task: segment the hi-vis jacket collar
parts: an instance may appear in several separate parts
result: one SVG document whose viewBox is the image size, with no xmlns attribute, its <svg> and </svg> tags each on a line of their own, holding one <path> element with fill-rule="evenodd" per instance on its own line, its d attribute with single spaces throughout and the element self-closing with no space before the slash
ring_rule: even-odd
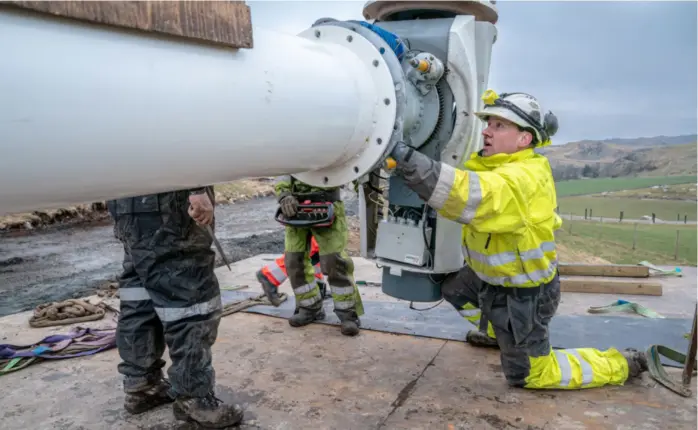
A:
<svg viewBox="0 0 698 430">
<path fill-rule="evenodd" d="M 482 150 L 476 153 L 472 153 L 468 161 L 466 161 L 465 166 L 467 169 L 475 171 L 485 171 L 492 170 L 505 164 L 514 163 L 533 158 L 537 155 L 531 147 L 523 150 L 512 153 L 500 153 L 485 157 L 481 155 Z"/>
</svg>

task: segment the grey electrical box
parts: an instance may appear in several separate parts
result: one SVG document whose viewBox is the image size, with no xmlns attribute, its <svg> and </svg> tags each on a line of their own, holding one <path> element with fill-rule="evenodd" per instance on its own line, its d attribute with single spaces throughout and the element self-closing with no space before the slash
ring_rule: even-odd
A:
<svg viewBox="0 0 698 430">
<path fill-rule="evenodd" d="M 377 257 L 420 267 L 425 266 L 430 259 L 429 243 L 432 231 L 431 227 L 424 228 L 422 220 L 418 222 L 408 219 L 391 217 L 379 223 L 378 226 L 375 254 Z"/>
</svg>

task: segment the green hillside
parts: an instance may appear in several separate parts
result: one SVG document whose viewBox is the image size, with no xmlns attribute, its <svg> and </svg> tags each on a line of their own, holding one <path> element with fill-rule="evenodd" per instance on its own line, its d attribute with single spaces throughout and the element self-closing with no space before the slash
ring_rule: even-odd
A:
<svg viewBox="0 0 698 430">
<path fill-rule="evenodd" d="M 647 188 L 657 185 L 694 184 L 698 178 L 695 174 L 685 176 L 663 176 L 641 177 L 601 178 L 572 180 L 564 181 L 556 181 L 556 188 L 558 197 L 572 196 L 594 194 L 611 191 L 616 191 Z"/>
</svg>

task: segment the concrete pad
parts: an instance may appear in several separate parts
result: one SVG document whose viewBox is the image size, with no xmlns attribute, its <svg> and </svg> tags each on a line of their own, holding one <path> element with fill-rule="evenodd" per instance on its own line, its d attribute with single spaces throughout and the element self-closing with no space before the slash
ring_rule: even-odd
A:
<svg viewBox="0 0 698 430">
<path fill-rule="evenodd" d="M 240 312 L 223 318 L 214 352 L 220 398 L 244 403 L 248 414 L 245 428 L 285 429 L 292 428 L 354 429 L 401 428 L 533 428 L 696 428 L 696 397 L 684 399 L 646 377 L 626 386 L 567 392 L 552 391 L 538 392 L 508 388 L 503 377 L 497 351 L 477 349 L 463 343 L 374 332 L 365 330 L 356 338 L 343 337 L 336 326 L 314 324 L 302 329 L 293 329 L 282 319 Z M 121 378 L 116 369 L 119 359 L 116 349 L 92 356 L 40 363 L 1 377 L 2 387 L 12 387 L 11 395 L 0 396 L 2 429 L 169 429 L 175 423 L 169 406 L 132 418 L 124 412 Z M 72 326 L 31 329 L 27 324 L 31 311 L 0 318 L 0 343 L 29 344 L 50 334 L 67 332 Z M 264 255 L 234 263 L 232 273 L 225 266 L 216 270 L 223 288 L 241 284 L 249 285 L 247 291 L 262 291 L 253 274 L 278 256 Z M 695 305 L 695 275 L 685 271 L 684 278 L 662 280 L 674 284 L 676 293 L 656 298 L 670 301 L 675 310 L 690 313 Z M 565 293 L 561 313 L 585 313 L 586 307 L 608 304 L 618 296 Z M 355 257 L 356 279 L 380 283 L 380 270 L 367 260 Z M 360 287 L 364 300 L 398 301 L 382 293 L 380 287 Z M 114 324 L 110 313 L 107 319 L 84 324 L 90 328 Z M 580 300 L 571 307 L 569 297 L 580 296 Z M 643 303 L 662 313 L 660 305 Z M 292 294 L 288 281 L 281 290 Z M 118 299 L 105 300 L 118 308 Z"/>
<path fill-rule="evenodd" d="M 10 315 L 4 317 L 0 317 L 0 343 L 20 345 L 31 344 L 39 341 L 48 336 L 56 334 L 64 334 L 70 331 L 72 328 L 80 326 L 93 328 L 108 327 L 115 327 L 117 322 L 117 317 L 112 311 L 108 311 L 103 319 L 91 322 L 58 326 L 35 328 L 31 327 L 28 322 L 34 311 L 27 311 Z M 101 302 L 119 310 L 119 300 L 112 298 L 103 298 L 96 295 L 81 298 L 95 304 Z"/>
<path fill-rule="evenodd" d="M 390 412 L 392 403 L 404 386 L 419 375 L 445 342 L 440 340 L 420 339 L 366 331 L 356 338 L 342 337 L 337 327 L 315 324 L 302 329 L 292 329 L 285 320 L 248 314 L 234 314 L 222 319 L 217 342 L 213 350 L 218 386 L 217 394 L 224 400 L 242 402 L 247 410 L 247 428 L 325 428 L 330 429 L 373 428 Z M 88 357 L 44 362 L 1 377 L 3 387 L 12 387 L 12 395 L 3 395 L 0 399 L 2 429 L 111 429 L 170 428 L 175 422 L 169 406 L 132 418 L 124 411 L 121 378 L 116 369 L 119 359 L 117 351 L 112 350 Z M 44 336 L 32 333 L 36 340 Z M 68 328 L 64 327 L 57 332 L 65 332 Z"/>
<path fill-rule="evenodd" d="M 497 351 L 471 347 L 461 343 L 364 331 L 358 337 L 345 339 L 334 326 L 314 324 L 302 329 L 291 328 L 284 319 L 240 313 L 223 318 L 214 353 L 219 398 L 242 403 L 247 411 L 243 429 L 435 429 L 548 429 L 697 428 L 695 394 L 686 400 L 646 377 L 622 387 L 608 387 L 579 391 L 533 391 L 508 388 L 502 374 Z M 41 363 L 2 377 L 3 387 L 12 387 L 12 394 L 0 397 L 2 429 L 177 429 L 168 405 L 133 418 L 124 411 L 120 376 L 115 369 L 120 359 L 115 349 L 94 356 Z"/>
<path fill-rule="evenodd" d="M 646 375 L 623 386 L 604 387 L 585 390 L 529 390 L 509 388 L 502 374 L 497 350 L 475 348 L 449 341 L 417 382 L 412 393 L 403 398 L 401 406 L 385 421 L 385 428 L 394 429 L 624 429 L 684 429 L 697 427 L 695 397 L 683 398 L 657 384 Z M 672 371 L 675 377 L 681 377 Z"/>
<path fill-rule="evenodd" d="M 264 266 L 272 264 L 279 255 L 271 254 L 261 254 L 250 258 L 239 261 L 231 265 L 232 272 L 225 266 L 217 268 L 215 272 L 222 288 L 240 285 L 248 285 L 247 291 L 257 291 L 261 294 L 263 291 L 256 278 L 255 273 Z M 355 267 L 355 279 L 364 281 L 380 283 L 382 278 L 382 270 L 378 268 L 369 260 L 359 257 L 352 257 Z M 375 300 L 396 302 L 401 300 L 391 297 L 383 293 L 380 287 L 371 286 L 360 288 L 363 300 Z M 293 291 L 288 280 L 281 285 L 279 290 L 293 296 Z M 410 302 L 403 302 L 407 304 Z"/>
<path fill-rule="evenodd" d="M 648 279 L 661 282 L 663 287 L 663 296 L 658 296 L 570 293 L 562 293 L 562 299 L 557 313 L 561 315 L 591 315 L 586 311 L 589 307 L 607 305 L 621 299 L 641 304 L 667 317 L 684 318 L 692 319 L 696 302 L 696 294 L 698 290 L 698 273 L 695 267 L 682 267 L 683 277 L 652 277 Z M 269 254 L 263 254 L 232 264 L 232 272 L 225 267 L 218 268 L 216 272 L 222 287 L 245 284 L 249 286 L 248 291 L 262 291 L 255 277 L 255 272 L 264 266 L 273 262 L 279 255 Z M 380 283 L 382 278 L 382 269 L 377 268 L 374 262 L 361 257 L 352 257 L 355 265 L 355 279 L 364 281 Z M 362 286 L 360 290 L 363 300 L 402 302 L 407 307 L 410 302 L 391 297 L 384 293 L 379 286 Z M 289 294 L 293 294 L 289 282 L 284 282 L 280 289 Z M 612 314 L 631 317 L 644 318 L 633 314 L 623 313 Z M 417 304 L 416 307 L 428 307 L 428 304 Z M 669 266 L 659 266 L 665 269 L 674 269 Z"/>
<path fill-rule="evenodd" d="M 359 337 L 347 338 L 340 334 L 338 328 L 315 324 L 299 330 L 291 328 L 285 320 L 257 317 L 250 319 L 245 314 L 237 314 L 226 320 L 221 329 L 225 332 L 215 352 L 219 362 L 227 359 L 229 367 L 220 381 L 256 400 L 248 406 L 263 428 L 325 428 L 329 429 L 372 428 L 390 412 L 392 403 L 402 388 L 418 375 L 437 353 L 445 341 L 420 339 L 373 332 L 363 332 Z M 251 336 L 256 337 L 256 342 L 248 341 L 237 347 L 238 339 L 245 340 Z"/>
<path fill-rule="evenodd" d="M 565 314 L 588 315 L 587 309 L 592 306 L 602 306 L 610 304 L 619 299 L 637 303 L 653 310 L 666 317 L 693 319 L 696 303 L 696 295 L 698 291 L 698 272 L 696 267 L 682 266 L 683 277 L 665 276 L 652 276 L 644 280 L 662 283 L 662 296 L 597 294 L 563 292 L 558 314 Z M 630 313 L 616 313 L 615 315 L 627 315 L 632 317 L 643 318 Z M 658 266 L 664 269 L 674 270 L 674 266 Z"/>
</svg>

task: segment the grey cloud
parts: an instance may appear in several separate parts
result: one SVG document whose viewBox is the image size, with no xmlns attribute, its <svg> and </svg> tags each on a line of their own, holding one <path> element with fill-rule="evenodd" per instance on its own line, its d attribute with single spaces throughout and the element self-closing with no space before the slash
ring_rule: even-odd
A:
<svg viewBox="0 0 698 430">
<path fill-rule="evenodd" d="M 555 143 L 588 138 L 628 137 L 695 133 L 697 128 L 697 47 L 696 2 L 657 1 L 653 2 L 539 1 L 499 1 L 498 39 L 493 48 L 490 86 L 498 91 L 525 91 L 539 97 L 544 107 L 553 111 L 560 117 L 560 129 Z M 362 19 L 363 1 L 250 1 L 254 25 L 296 34 L 321 17 L 333 17 L 339 19 Z"/>
</svg>

